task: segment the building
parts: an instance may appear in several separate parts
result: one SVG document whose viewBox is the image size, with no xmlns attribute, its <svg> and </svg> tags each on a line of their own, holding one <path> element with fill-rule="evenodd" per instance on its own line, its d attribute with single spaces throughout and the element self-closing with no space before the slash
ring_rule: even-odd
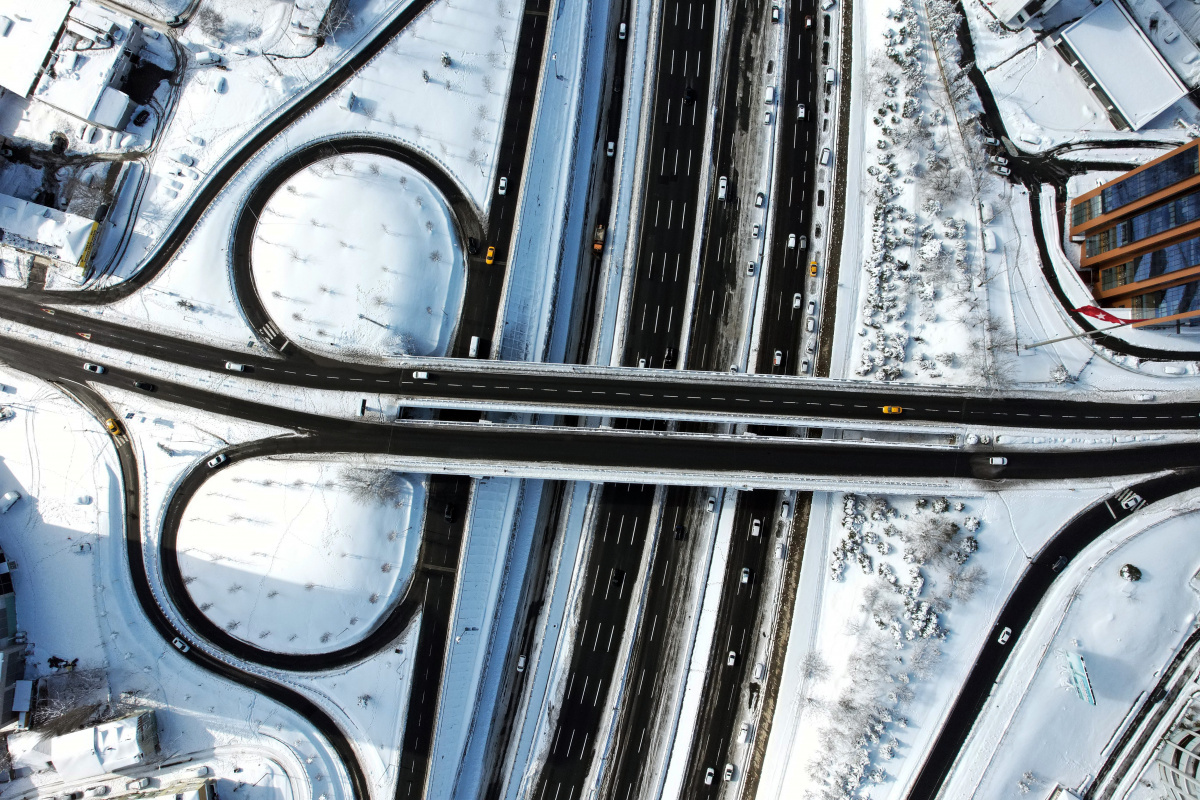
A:
<svg viewBox="0 0 1200 800">
<path fill-rule="evenodd" d="M 37 263 L 78 272 L 80 279 L 85 273 L 93 250 L 99 225 L 93 220 L 6 195 L 0 195 L 0 276 L 13 278 L 20 275 L 20 284 L 25 285 L 33 266 Z"/>
<path fill-rule="evenodd" d="M 8 739 L 9 754 L 14 767 L 42 771 L 51 767 L 66 781 L 80 781 L 128 768 L 140 767 L 154 760 L 158 748 L 157 727 L 154 710 L 146 710 L 129 716 L 63 735 L 46 738 L 33 730 L 10 735 Z"/>
<path fill-rule="evenodd" d="M 984 4 L 996 17 L 999 21 L 1009 27 L 1022 27 L 1032 19 L 1042 15 L 1056 5 L 1060 0 L 983 0 Z"/>
<path fill-rule="evenodd" d="M 1140 27 L 1117 0 L 1106 0 L 1102 4 L 1068 27 L 1054 41 L 1055 48 L 1105 108 L 1115 128 L 1139 130 L 1187 94 L 1188 90 Z"/>
<path fill-rule="evenodd" d="M 140 23 L 99 6 L 73 5 L 67 0 L 48 0 L 31 3 L 20 0 L 0 0 L 0 87 L 24 97 L 36 99 L 89 123 L 118 130 L 126 126 L 134 105 L 122 89 L 143 42 L 143 27 Z"/>
<path fill-rule="evenodd" d="M 1200 138 L 1075 198 L 1070 205 L 1070 231 L 1072 240 L 1081 243 L 1080 270 L 1101 307 L 1132 310 L 1132 318 L 1172 321 L 1200 309 Z"/>
</svg>

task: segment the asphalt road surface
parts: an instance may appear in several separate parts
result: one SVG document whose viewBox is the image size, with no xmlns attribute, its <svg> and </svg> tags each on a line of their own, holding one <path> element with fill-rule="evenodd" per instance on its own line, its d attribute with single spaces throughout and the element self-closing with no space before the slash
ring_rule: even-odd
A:
<svg viewBox="0 0 1200 800">
<path fill-rule="evenodd" d="M 530 411 L 547 410 L 582 414 L 602 408 L 615 415 L 635 417 L 649 410 L 668 414 L 753 415 L 766 421 L 779 416 L 861 420 L 877 424 L 889 420 L 1060 429 L 1195 429 L 1200 426 L 1200 402 L 1105 402 L 936 394 L 907 387 L 854 387 L 803 380 L 765 383 L 752 377 L 675 371 L 587 373 L 531 367 L 529 373 L 496 372 L 472 359 L 429 366 L 430 380 L 413 379 L 413 370 L 337 364 L 323 359 L 256 359 L 199 343 L 162 336 L 67 312 L 15 303 L 4 308 L 3 317 L 68 335 L 88 334 L 91 343 L 221 373 L 228 359 L 248 365 L 245 377 L 274 384 L 401 395 L 412 406 L 427 398 L 448 403 L 495 402 Z M 25 340 L 0 338 L 0 348 L 17 349 L 28 346 Z M 900 407 L 900 414 L 883 415 L 884 405 Z"/>
<path fill-rule="evenodd" d="M 715 6 L 712 0 L 663 0 L 660 11 L 660 33 L 644 191 L 642 202 L 640 238 L 623 364 L 636 367 L 643 359 L 646 367 L 663 367 L 668 348 L 676 352 L 679 348 L 690 269 L 699 183 L 707 155 L 704 149 Z M 674 355 L 673 364 L 681 363 L 678 355 Z"/>
<path fill-rule="evenodd" d="M 810 218 L 805 215 L 812 202 L 816 173 L 815 149 L 823 98 L 815 88 L 820 58 L 818 40 L 825 15 L 819 14 L 814 0 L 792 0 L 788 7 L 789 33 L 780 84 L 777 124 L 783 128 L 781 146 L 776 155 L 773 202 L 775 211 L 770 270 L 760 340 L 758 373 L 813 374 L 814 353 L 802 348 L 805 320 L 812 315 L 814 329 L 809 338 L 814 350 L 820 316 L 809 312 L 809 301 L 817 297 L 808 290 L 810 262 L 817 251 Z M 811 27 L 806 27 L 805 18 L 813 21 Z"/>
<path fill-rule="evenodd" d="M 583 797 L 583 786 L 597 746 L 596 735 L 613 683 L 627 618 L 646 539 L 655 487 L 643 485 L 604 485 L 577 611 L 571 616 L 578 621 L 573 640 L 565 694 L 559 709 L 554 734 L 532 797 L 565 799 Z"/>
<path fill-rule="evenodd" d="M 741 494 L 736 511 L 715 631 L 696 727 L 697 735 L 693 745 L 683 792 L 686 797 L 717 797 L 722 789 L 724 769 L 727 762 L 734 765 L 734 781 L 741 778 L 745 748 L 737 748 L 734 721 L 739 710 L 737 705 L 743 686 L 750 681 L 754 664 L 753 655 L 760 636 L 754 626 L 762 595 L 759 585 L 777 540 L 779 493 L 760 491 Z M 712 783 L 705 785 L 706 772 L 711 767 L 714 772 Z M 758 702 L 756 685 L 752 685 L 751 704 Z M 758 534 L 754 536 L 755 520 L 759 523 Z"/>
</svg>

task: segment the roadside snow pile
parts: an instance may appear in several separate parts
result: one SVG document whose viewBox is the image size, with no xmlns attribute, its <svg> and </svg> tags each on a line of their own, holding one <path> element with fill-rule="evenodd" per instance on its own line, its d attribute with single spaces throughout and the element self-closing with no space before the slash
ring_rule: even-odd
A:
<svg viewBox="0 0 1200 800">
<path fill-rule="evenodd" d="M 953 604 L 966 603 L 988 581 L 983 567 L 969 563 L 979 546 L 976 536 L 983 523 L 962 500 L 917 497 L 911 513 L 903 514 L 884 497 L 865 497 L 842 495 L 842 539 L 834 548 L 830 565 L 831 593 L 824 607 L 846 609 L 841 615 L 842 626 L 822 622 L 821 648 L 808 653 L 803 667 L 811 692 L 802 700 L 814 713 L 825 716 L 826 724 L 817 734 L 818 747 L 810 763 L 813 796 L 825 799 L 856 797 L 865 784 L 881 784 L 890 780 L 887 764 L 903 745 L 910 711 L 920 682 L 937 676 L 948 631 L 945 620 Z"/>
<path fill-rule="evenodd" d="M 252 252 L 253 273 L 259 295 L 278 328 L 303 347 L 340 359 L 379 359 L 391 356 L 440 356 L 446 354 L 461 306 L 465 285 L 465 264 L 455 240 L 450 210 L 436 188 L 414 168 L 383 156 L 352 154 L 316 162 L 288 179 L 266 204 L 257 227 Z"/>
<path fill-rule="evenodd" d="M 181 572 L 193 601 L 213 621 L 234 636 L 263 649 L 292 653 L 328 652 L 363 638 L 406 590 L 419 551 L 424 493 L 420 478 L 382 469 L 351 464 L 283 459 L 256 459 L 232 463 L 211 476 L 189 503 L 180 524 L 177 549 Z"/>
<path fill-rule="evenodd" d="M 990 383 L 997 378 L 996 352 L 1001 331 L 987 313 L 985 288 L 991 277 L 980 255 L 980 196 L 988 180 L 987 157 L 975 126 L 972 90 L 965 73 L 953 67 L 959 53 L 953 37 L 960 18 L 946 0 L 929 2 L 932 33 L 927 34 L 912 2 L 905 1 L 896 12 L 868 17 L 875 31 L 891 20 L 898 27 L 882 29 L 883 46 L 875 48 L 869 62 L 865 103 L 878 136 L 867 172 L 875 180 L 870 207 L 871 223 L 861 291 L 858 336 L 853 347 L 857 364 L 853 373 L 879 381 L 905 380 L 941 384 Z M 930 34 L 947 56 L 940 67 L 926 43 Z M 929 80 L 926 69 L 941 70 L 956 70 L 942 80 Z"/>
</svg>

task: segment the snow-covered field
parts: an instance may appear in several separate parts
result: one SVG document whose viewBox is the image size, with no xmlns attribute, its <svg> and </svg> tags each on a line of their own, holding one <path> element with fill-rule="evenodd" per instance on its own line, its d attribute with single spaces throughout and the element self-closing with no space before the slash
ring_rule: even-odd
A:
<svg viewBox="0 0 1200 800">
<path fill-rule="evenodd" d="M 1200 498 L 1195 492 L 1148 508 L 1121 523 L 1077 557 L 1049 591 L 1033 621 L 1017 643 L 1010 662 L 946 784 L 944 795 L 959 798 L 990 798 L 1032 793 L 1042 797 L 1057 783 L 1075 788 L 1097 773 L 1107 746 L 1140 694 L 1153 688 L 1161 671 L 1194 627 L 1199 604 L 1194 576 L 1200 563 L 1200 544 L 1194 535 Z M 1095 700 L 1094 707 L 1080 698 L 1067 679 L 1067 657 L 1073 653 L 1082 656 Z M 1127 581 L 1118 573 L 1123 564 L 1132 564 L 1141 571 L 1141 581 Z"/>
<path fill-rule="evenodd" d="M 802 796 L 840 798 L 847 792 L 868 790 L 876 800 L 901 797 L 1008 594 L 1030 559 L 1076 510 L 1113 490 L 1099 484 L 1070 491 L 1026 489 L 975 496 L 858 496 L 836 493 L 815 495 L 791 637 L 759 795 L 763 798 Z"/>
<path fill-rule="evenodd" d="M 335 650 L 363 637 L 391 610 L 409 583 L 419 550 L 425 497 L 420 478 L 367 466 L 293 459 L 235 460 L 212 475 L 190 501 L 179 526 L 178 549 L 180 567 L 190 595 L 207 616 L 232 635 L 263 649 L 296 654 Z"/>
<path fill-rule="evenodd" d="M 438 356 L 446 354 L 461 305 L 465 282 L 465 263 L 455 240 L 451 213 L 441 195 L 419 171 L 392 159 L 375 155 L 349 154 L 317 162 L 289 178 L 265 205 L 257 227 L 251 256 L 254 279 L 263 304 L 279 329 L 302 347 L 335 358 L 361 361 L 395 355 Z M 331 209 L 353 209 L 353 213 L 330 213 Z"/>
<path fill-rule="evenodd" d="M 229 276 L 228 255 L 229 236 L 243 197 L 253 183 L 284 155 L 310 142 L 340 135 L 374 135 L 416 148 L 440 164 L 484 214 L 496 176 L 497 148 L 513 65 L 512 56 L 519 15 L 515 6 L 483 0 L 461 0 L 452 4 L 434 3 L 340 89 L 324 99 L 259 152 L 209 207 L 172 263 L 145 289 L 111 307 L 99 309 L 84 307 L 79 310 L 176 334 L 183 332 L 227 347 L 253 349 L 253 335 L 235 302 Z M 152 229 L 136 232 L 124 257 L 121 275 L 128 275 L 158 241 L 171 214 L 154 209 L 152 196 L 142 213 Z M 190 147 L 199 171 L 209 170 L 226 152 L 206 139 L 205 148 Z M 239 112 L 207 110 L 204 120 L 220 120 Z M 232 68 L 226 78 L 230 86 L 240 79 Z M 352 289 L 339 281 L 330 287 L 350 293 Z M 355 95 L 355 102 L 346 108 L 347 91 Z M 372 317 L 370 304 L 357 311 Z M 355 316 L 340 323 L 363 322 Z M 332 216 L 327 207 L 322 217 Z"/>
<path fill-rule="evenodd" d="M 99 670 L 102 695 L 119 708 L 155 708 L 163 752 L 184 763 L 163 770 L 145 769 L 157 787 L 192 776 L 197 765 L 210 765 L 221 792 L 263 800 L 309 800 L 321 793 L 343 797 L 338 765 L 323 741 L 304 722 L 272 701 L 203 672 L 185 660 L 150 626 L 135 601 L 126 562 L 120 471 L 110 435 L 74 402 L 42 382 L 3 369 L 0 401 L 16 412 L 13 418 L 0 423 L 0 491 L 18 490 L 23 498 L 0 518 L 0 544 L 10 562 L 17 599 L 17 625 L 28 634 L 27 677 L 50 675 L 49 656 L 78 660 L 78 671 Z M 56 773 L 44 772 L 15 780 L 6 790 L 24 794 L 65 790 Z M 107 782 L 115 793 L 123 789 L 125 778 Z"/>
</svg>

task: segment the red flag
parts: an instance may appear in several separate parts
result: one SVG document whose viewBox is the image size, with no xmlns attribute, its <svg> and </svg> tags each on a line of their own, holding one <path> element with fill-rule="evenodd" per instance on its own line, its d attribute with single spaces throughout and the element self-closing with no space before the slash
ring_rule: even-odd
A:
<svg viewBox="0 0 1200 800">
<path fill-rule="evenodd" d="M 1135 320 L 1129 320 L 1121 319 L 1094 305 L 1088 305 L 1073 309 L 1073 311 L 1107 322 L 1115 324 L 1124 324 L 1133 322 Z"/>
</svg>

